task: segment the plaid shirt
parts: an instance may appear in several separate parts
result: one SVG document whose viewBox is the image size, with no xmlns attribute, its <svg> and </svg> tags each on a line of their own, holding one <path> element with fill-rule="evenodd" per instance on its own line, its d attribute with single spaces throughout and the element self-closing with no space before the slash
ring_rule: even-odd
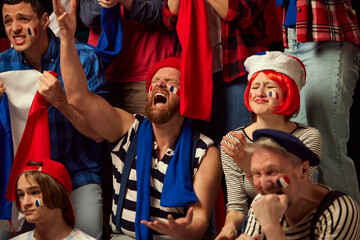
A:
<svg viewBox="0 0 360 240">
<path fill-rule="evenodd" d="M 50 134 L 51 154 L 51 158 L 64 164 L 66 167 L 72 180 L 73 189 L 89 183 L 100 183 L 101 179 L 100 174 L 103 156 L 103 146 L 88 138 L 79 133 L 65 117 L 65 116 L 52 106 L 49 106 L 48 111 Z M 107 92 L 104 90 L 106 82 L 101 63 L 92 48 L 82 44 L 76 43 L 76 47 L 81 61 L 88 79 L 88 87 L 91 91 L 104 97 L 107 96 Z M 50 41 L 48 50 L 41 60 L 42 70 L 51 70 L 60 75 L 59 79 L 63 85 L 60 68 L 60 40 L 56 38 L 52 31 L 48 29 Z M 26 70 L 35 69 L 26 60 L 21 52 L 17 52 L 12 48 L 0 54 L 0 72 L 19 70 Z"/>
<path fill-rule="evenodd" d="M 244 66 L 243 64 L 247 57 L 259 52 L 268 50 L 270 45 L 270 40 L 265 32 L 265 23 L 263 13 L 268 0 L 251 0 L 247 1 L 233 0 L 229 0 L 229 9 L 226 18 L 222 22 L 222 42 L 223 54 L 222 58 L 223 64 L 223 81 L 229 82 L 245 74 Z M 171 13 L 167 5 L 167 1 L 164 1 L 163 16 L 165 26 L 170 30 L 175 30 L 177 19 L 177 15 Z"/>
<path fill-rule="evenodd" d="M 350 0 L 297 0 L 297 12 L 296 35 L 297 42 L 327 41 L 332 41 L 351 42 L 357 45 L 360 45 L 360 38 L 359 29 L 355 15 L 352 11 Z M 288 46 L 287 37 L 287 28 L 283 27 L 283 43 L 286 48 Z M 284 21 L 288 2 L 285 2 L 283 9 L 283 23 Z M 311 5 L 308 5 L 307 2 L 311 2 Z"/>
<path fill-rule="evenodd" d="M 229 0 L 229 9 L 226 17 L 222 22 L 222 35 L 223 57 L 223 79 L 225 82 L 229 82 L 245 74 L 244 63 L 247 57 L 259 52 L 269 50 L 270 40 L 266 34 L 265 26 L 264 13 L 268 0 L 250 0 L 246 1 L 234 0 Z"/>
</svg>

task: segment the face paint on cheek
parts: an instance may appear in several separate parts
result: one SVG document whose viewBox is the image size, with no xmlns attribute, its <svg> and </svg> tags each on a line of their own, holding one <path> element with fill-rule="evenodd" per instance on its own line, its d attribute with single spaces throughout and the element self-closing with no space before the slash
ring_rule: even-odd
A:
<svg viewBox="0 0 360 240">
<path fill-rule="evenodd" d="M 279 94 L 277 92 L 273 91 L 269 91 L 268 94 L 270 98 L 279 99 Z"/>
<path fill-rule="evenodd" d="M 28 28 L 28 33 L 30 36 L 34 36 L 37 35 L 37 28 L 30 28 L 32 27 Z"/>
<path fill-rule="evenodd" d="M 178 96 L 180 96 L 180 90 L 179 90 L 175 87 L 174 86 L 170 86 L 170 88 L 168 85 L 169 91 L 177 95 Z"/>
<path fill-rule="evenodd" d="M 259 192 L 261 193 L 261 189 L 259 185 L 259 183 L 255 184 L 254 184 L 256 188 L 258 191 Z"/>
<path fill-rule="evenodd" d="M 290 183 L 290 179 L 286 176 L 282 176 L 284 177 L 281 177 L 276 180 L 276 184 L 281 188 L 286 188 Z"/>
<path fill-rule="evenodd" d="M 35 205 L 38 207 L 44 206 L 42 199 L 38 199 L 35 201 Z"/>
<path fill-rule="evenodd" d="M 250 91 L 249 98 L 252 99 L 252 93 Z"/>
<path fill-rule="evenodd" d="M 153 86 L 150 86 L 149 89 L 148 93 L 151 93 L 153 88 Z"/>
</svg>

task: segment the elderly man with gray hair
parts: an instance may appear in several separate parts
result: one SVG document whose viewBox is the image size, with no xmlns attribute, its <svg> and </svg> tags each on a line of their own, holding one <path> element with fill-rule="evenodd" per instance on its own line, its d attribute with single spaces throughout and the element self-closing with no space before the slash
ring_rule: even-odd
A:
<svg viewBox="0 0 360 240">
<path fill-rule="evenodd" d="M 253 176 L 253 184 L 259 192 L 253 202 L 249 212 L 248 219 L 244 234 L 240 235 L 238 239 L 277 239 L 360 239 L 360 216 L 358 204 L 349 196 L 339 191 L 334 190 L 326 186 L 312 183 L 308 179 L 309 167 L 319 163 L 318 157 L 299 140 L 290 134 L 278 130 L 262 129 L 254 131 L 253 136 L 255 143 L 250 145 L 247 150 L 251 153 L 251 172 Z"/>
</svg>

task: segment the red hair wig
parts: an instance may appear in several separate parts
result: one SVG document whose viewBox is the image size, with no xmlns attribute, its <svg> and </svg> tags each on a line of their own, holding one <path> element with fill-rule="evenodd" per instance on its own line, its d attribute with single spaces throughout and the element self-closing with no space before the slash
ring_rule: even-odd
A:
<svg viewBox="0 0 360 240">
<path fill-rule="evenodd" d="M 273 70 L 264 70 L 263 73 L 271 80 L 277 83 L 284 93 L 283 98 L 278 106 L 274 107 L 275 110 L 274 113 L 280 115 L 285 115 L 286 118 L 290 118 L 299 111 L 300 105 L 300 96 L 298 88 L 295 82 L 291 78 L 284 74 L 277 72 Z M 249 97 L 252 81 L 257 77 L 260 72 L 256 72 L 251 78 L 248 83 L 244 96 L 244 101 L 247 108 L 252 112 L 253 112 L 250 106 L 249 101 Z"/>
</svg>

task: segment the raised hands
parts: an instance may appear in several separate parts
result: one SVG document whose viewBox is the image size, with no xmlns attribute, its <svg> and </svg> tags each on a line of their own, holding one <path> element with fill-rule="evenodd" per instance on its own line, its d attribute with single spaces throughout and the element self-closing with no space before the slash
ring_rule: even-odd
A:
<svg viewBox="0 0 360 240">
<path fill-rule="evenodd" d="M 67 104 L 67 100 L 60 81 L 55 77 L 53 73 L 50 73 L 50 71 L 44 71 L 42 76 L 40 76 L 39 81 L 39 86 L 38 91 L 41 96 L 48 102 L 52 105 L 57 108 L 63 105 L 64 103 Z"/>
<path fill-rule="evenodd" d="M 142 220 L 141 223 L 154 230 L 160 233 L 168 235 L 176 239 L 183 239 L 185 234 L 186 234 L 186 228 L 192 223 L 193 217 L 193 207 L 191 207 L 190 209 L 189 207 L 187 214 L 185 218 L 179 218 L 175 220 L 172 215 L 168 215 L 168 222 L 161 222 L 156 220 L 152 222 L 153 221 L 148 221 Z"/>
<path fill-rule="evenodd" d="M 60 0 L 52 0 L 53 2 L 53 9 L 57 19 L 60 31 L 61 37 L 61 39 L 68 38 L 73 39 L 75 34 L 77 21 L 76 22 L 77 5 L 76 0 L 71 0 L 69 9 L 68 13 L 65 8 L 62 4 Z"/>
<path fill-rule="evenodd" d="M 231 137 L 225 136 L 224 135 L 223 139 L 220 144 L 222 147 L 223 152 L 233 159 L 238 166 L 238 167 L 244 171 L 247 176 L 251 176 L 250 167 L 250 157 L 245 148 L 247 145 L 246 139 L 244 135 L 242 133 L 238 132 L 232 132 L 232 131 L 229 133 Z"/>
</svg>

